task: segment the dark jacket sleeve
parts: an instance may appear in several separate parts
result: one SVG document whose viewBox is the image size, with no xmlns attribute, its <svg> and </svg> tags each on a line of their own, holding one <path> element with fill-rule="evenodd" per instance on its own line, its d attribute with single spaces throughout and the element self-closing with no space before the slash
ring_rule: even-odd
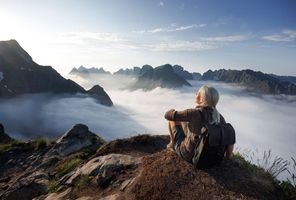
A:
<svg viewBox="0 0 296 200">
<path fill-rule="evenodd" d="M 177 111 L 173 109 L 170 110 L 165 113 L 165 117 L 167 120 L 174 121 L 190 121 L 192 118 L 195 112 L 195 110 L 193 109 L 188 109 L 181 111 Z"/>
</svg>

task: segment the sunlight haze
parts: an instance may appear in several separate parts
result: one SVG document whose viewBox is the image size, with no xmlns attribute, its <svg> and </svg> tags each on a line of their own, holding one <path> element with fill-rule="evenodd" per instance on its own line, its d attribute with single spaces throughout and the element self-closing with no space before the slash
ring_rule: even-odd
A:
<svg viewBox="0 0 296 200">
<path fill-rule="evenodd" d="M 145 64 L 156 66 L 167 63 L 180 64 L 188 70 L 196 72 L 203 72 L 209 69 L 229 68 L 234 69 L 243 69 L 248 68 L 281 75 L 296 75 L 295 66 L 296 45 L 295 2 L 290 0 L 280 1 L 227 1 L 227 4 L 220 1 L 206 1 L 156 0 L 146 1 L 128 0 L 124 1 L 108 0 L 95 1 L 59 0 L 45 1 L 29 0 L 25 1 L 15 0 L 0 0 L 0 40 L 16 39 L 24 49 L 28 51 L 36 63 L 43 65 L 51 65 L 59 72 L 65 75 L 74 67 L 82 65 L 89 67 L 102 67 L 106 70 L 113 72 L 123 67 L 141 66 Z"/>
</svg>

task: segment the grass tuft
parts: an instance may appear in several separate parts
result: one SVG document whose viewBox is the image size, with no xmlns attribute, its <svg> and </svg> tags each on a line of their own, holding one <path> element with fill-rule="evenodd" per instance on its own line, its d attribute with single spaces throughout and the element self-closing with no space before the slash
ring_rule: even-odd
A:
<svg viewBox="0 0 296 200">
<path fill-rule="evenodd" d="M 16 140 L 12 140 L 12 141 L 6 143 L 0 144 L 0 153 L 2 153 L 8 150 L 12 147 L 25 144 L 25 142 Z"/>
<path fill-rule="evenodd" d="M 97 150 L 96 153 L 98 153 L 102 151 L 104 148 L 105 150 L 105 147 L 110 143 L 106 142 L 100 146 Z"/>
<path fill-rule="evenodd" d="M 35 148 L 35 150 L 39 150 L 43 149 L 47 147 L 47 141 L 46 140 L 41 138 L 42 139 L 38 139 L 34 142 Z"/>
<path fill-rule="evenodd" d="M 75 169 L 81 162 L 81 159 L 79 158 L 72 158 L 74 159 L 67 160 L 61 164 L 56 167 L 54 171 L 56 172 L 56 174 L 57 178 L 61 178 L 61 177 Z"/>
<path fill-rule="evenodd" d="M 53 180 L 49 182 L 48 187 L 48 191 L 49 193 L 53 193 L 57 192 L 58 188 L 58 185 L 56 180 Z"/>
<path fill-rule="evenodd" d="M 81 188 L 88 185 L 90 183 L 91 179 L 88 175 L 83 175 L 81 176 L 80 176 L 78 180 L 76 180 L 74 184 L 76 186 L 74 187 Z"/>
</svg>

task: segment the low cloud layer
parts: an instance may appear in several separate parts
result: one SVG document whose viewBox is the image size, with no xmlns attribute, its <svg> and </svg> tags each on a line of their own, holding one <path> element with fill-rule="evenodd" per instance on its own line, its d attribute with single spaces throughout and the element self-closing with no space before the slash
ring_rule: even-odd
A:
<svg viewBox="0 0 296 200">
<path fill-rule="evenodd" d="M 190 82 L 194 87 L 187 87 L 177 90 L 158 88 L 149 92 L 145 92 L 141 90 L 131 91 L 121 89 L 126 83 L 120 84 L 105 77 L 103 78 L 94 77 L 87 79 L 78 79 L 76 80 L 86 88 L 90 88 L 93 84 L 98 84 L 102 85 L 110 96 L 115 105 L 114 107 L 107 107 L 97 104 L 92 98 L 67 96 L 53 96 L 49 94 L 37 95 L 29 95 L 10 100 L 1 100 L 0 105 L 0 120 L 5 126 L 7 131 L 11 136 L 19 138 L 31 138 L 42 137 L 57 138 L 76 123 L 83 123 L 89 126 L 90 130 L 107 139 L 121 138 L 144 133 L 157 134 L 168 134 L 167 123 L 163 116 L 166 111 L 172 108 L 179 110 L 195 107 L 195 91 L 203 84 L 210 84 L 217 88 L 220 93 L 220 100 L 218 104 L 218 109 L 228 122 L 232 123 L 237 133 L 237 146 L 241 149 L 249 149 L 262 151 L 271 149 L 272 154 L 288 159 L 292 156 L 296 158 L 295 146 L 296 136 L 296 104 L 295 97 L 287 96 L 263 96 L 250 94 L 243 91 L 243 88 L 236 87 L 226 84 L 214 82 Z"/>
<path fill-rule="evenodd" d="M 57 96 L 49 94 L 41 94 L 37 95 L 26 95 L 21 97 L 0 102 L 0 122 L 4 124 L 7 133 L 14 138 L 27 139 L 33 139 L 42 137 L 52 139 L 58 138 L 73 126 L 78 123 L 87 124 L 90 130 L 108 140 L 116 138 L 125 137 L 142 133 L 143 132 L 149 132 L 149 129 L 147 129 L 129 117 L 129 115 L 120 111 L 120 107 L 108 107 L 100 105 L 92 98 L 81 96 Z"/>
</svg>

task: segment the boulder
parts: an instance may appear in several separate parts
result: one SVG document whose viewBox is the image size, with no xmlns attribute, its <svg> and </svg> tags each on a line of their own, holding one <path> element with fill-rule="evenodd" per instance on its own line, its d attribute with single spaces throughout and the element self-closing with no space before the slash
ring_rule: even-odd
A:
<svg viewBox="0 0 296 200">
<path fill-rule="evenodd" d="M 23 176 L 18 179 L 15 183 L 11 184 L 5 192 L 0 195 L 0 199 L 15 199 L 30 200 L 38 196 L 48 193 L 48 188 L 47 186 L 49 181 L 49 177 L 48 176 L 45 172 L 41 171 L 35 171 L 35 172 Z"/>
<path fill-rule="evenodd" d="M 109 185 L 110 182 L 116 173 L 127 168 L 130 168 L 138 166 L 141 162 L 141 158 L 128 155 L 118 154 L 108 154 L 108 155 L 97 157 L 92 159 L 85 164 L 81 167 L 77 169 L 75 173 L 67 180 L 66 184 L 73 184 L 74 181 L 81 176 L 85 175 L 95 177 L 98 185 L 103 188 Z"/>
<path fill-rule="evenodd" d="M 88 127 L 86 125 L 80 124 L 76 124 L 59 139 L 58 139 L 56 144 L 49 150 L 48 155 L 53 156 L 51 155 L 56 155 L 65 156 L 69 155 L 85 148 L 88 148 L 88 150 L 95 150 L 99 147 L 104 143 L 104 140 L 100 138 L 100 137 L 89 131 Z"/>
<path fill-rule="evenodd" d="M 71 188 L 69 188 L 64 191 L 60 193 L 53 193 L 48 195 L 44 200 L 60 200 L 69 199 L 66 197 L 68 197 L 71 191 Z"/>
</svg>

